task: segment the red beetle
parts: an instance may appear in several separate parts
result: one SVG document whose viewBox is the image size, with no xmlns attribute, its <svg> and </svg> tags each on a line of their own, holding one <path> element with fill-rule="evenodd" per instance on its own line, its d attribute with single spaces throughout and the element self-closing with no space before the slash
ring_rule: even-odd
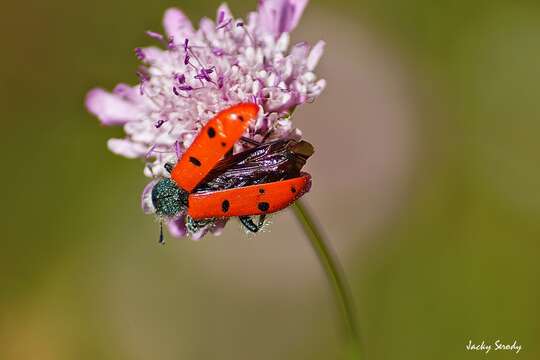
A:
<svg viewBox="0 0 540 360">
<path fill-rule="evenodd" d="M 165 168 L 171 173 L 171 178 L 161 178 L 152 190 L 152 199 L 157 215 L 172 218 L 187 211 L 186 225 L 191 232 L 195 232 L 215 219 L 238 216 L 244 226 L 252 232 L 257 232 L 263 224 L 265 215 L 284 209 L 309 190 L 311 183 L 310 175 L 300 171 L 309 156 L 313 155 L 313 147 L 306 141 L 280 140 L 258 143 L 242 136 L 252 120 L 257 117 L 258 106 L 251 103 L 241 103 L 220 112 L 205 125 L 176 165 L 166 163 Z M 231 150 L 239 139 L 254 146 L 249 149 L 233 155 Z M 255 214 L 260 216 L 257 224 L 251 219 Z"/>
</svg>

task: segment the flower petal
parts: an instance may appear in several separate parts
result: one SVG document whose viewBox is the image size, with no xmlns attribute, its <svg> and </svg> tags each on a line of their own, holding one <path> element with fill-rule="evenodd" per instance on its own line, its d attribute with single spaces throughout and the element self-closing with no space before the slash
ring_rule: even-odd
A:
<svg viewBox="0 0 540 360">
<path fill-rule="evenodd" d="M 219 7 L 217 11 L 216 25 L 220 25 L 223 23 L 228 21 L 228 20 L 233 18 L 233 16 L 227 4 L 226 3 L 222 3 Z"/>
<path fill-rule="evenodd" d="M 314 70 L 323 54 L 325 45 L 325 42 L 321 40 L 313 47 L 309 54 L 307 61 L 307 66 L 310 71 Z"/>
<path fill-rule="evenodd" d="M 144 62 L 149 64 L 154 63 L 160 61 L 166 61 L 168 53 L 161 49 L 157 47 L 153 46 L 149 47 L 145 47 L 140 49 L 144 52 L 145 58 Z"/>
<path fill-rule="evenodd" d="M 228 218 L 224 218 L 222 219 L 216 220 L 214 225 L 211 230 L 210 230 L 213 235 L 218 236 L 222 234 L 226 224 L 228 220 Z"/>
<path fill-rule="evenodd" d="M 167 223 L 169 233 L 174 237 L 182 237 L 186 235 L 187 234 L 187 230 L 185 224 L 185 216 L 183 215 L 179 217 L 171 220 Z"/>
<path fill-rule="evenodd" d="M 143 99 L 140 94 L 138 86 L 133 86 L 122 83 L 118 83 L 113 90 L 113 94 L 114 94 L 129 102 L 134 103 L 139 103 L 143 101 Z"/>
<path fill-rule="evenodd" d="M 110 151 L 119 155 L 129 158 L 136 158 L 143 157 L 147 152 L 147 148 L 143 144 L 132 142 L 128 140 L 124 139 L 117 139 L 113 138 L 108 140 L 107 144 Z"/>
<path fill-rule="evenodd" d="M 165 13 L 163 20 L 163 24 L 166 34 L 174 38 L 178 42 L 182 41 L 186 37 L 192 34 L 194 30 L 190 20 L 182 11 L 176 8 L 168 8 Z"/>
<path fill-rule="evenodd" d="M 209 227 L 207 226 L 200 229 L 196 232 L 191 234 L 191 239 L 195 241 L 197 241 L 199 240 L 206 235 L 209 229 Z"/>
<path fill-rule="evenodd" d="M 100 88 L 96 88 L 89 91 L 85 100 L 85 104 L 89 112 L 97 116 L 104 125 L 121 125 L 138 118 L 139 112 L 134 104 L 122 99 L 120 96 L 107 92 Z"/>
<path fill-rule="evenodd" d="M 259 19 L 263 28 L 267 31 L 277 36 L 284 32 L 289 32 L 296 27 L 309 0 L 260 0 L 258 9 Z"/>
<path fill-rule="evenodd" d="M 155 209 L 152 202 L 151 195 L 152 190 L 154 186 L 157 182 L 157 180 L 151 180 L 144 188 L 141 197 L 141 206 L 145 214 L 151 214 L 155 213 Z"/>
<path fill-rule="evenodd" d="M 304 42 L 300 42 L 292 47 L 291 51 L 289 56 L 295 61 L 297 62 L 302 61 L 306 59 L 309 53 L 310 47 L 308 43 Z"/>
<path fill-rule="evenodd" d="M 291 12 L 292 12 L 291 16 L 288 20 L 288 29 L 285 31 L 289 32 L 293 30 L 297 25 L 300 20 L 300 19 L 309 0 L 291 0 L 288 2 L 292 5 L 291 8 Z"/>
</svg>

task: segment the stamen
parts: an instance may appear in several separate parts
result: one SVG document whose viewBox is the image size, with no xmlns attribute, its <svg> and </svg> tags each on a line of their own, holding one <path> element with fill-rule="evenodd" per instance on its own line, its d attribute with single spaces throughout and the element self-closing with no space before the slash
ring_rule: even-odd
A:
<svg viewBox="0 0 540 360">
<path fill-rule="evenodd" d="M 155 125 L 156 128 L 160 128 L 165 122 L 165 120 L 160 120 L 162 119 L 158 120 L 156 124 Z"/>
<path fill-rule="evenodd" d="M 203 68 L 199 71 L 199 73 L 193 78 L 198 79 L 203 79 L 209 82 L 213 82 L 209 75 L 215 71 L 212 69 L 216 68 L 214 67 L 210 68 L 207 69 Z"/>
<path fill-rule="evenodd" d="M 145 159 L 149 159 L 157 146 L 157 144 L 153 144 L 147 152 L 145 156 Z"/>
<path fill-rule="evenodd" d="M 170 36 L 168 40 L 167 47 L 168 49 L 172 51 L 176 51 L 177 50 L 177 46 L 174 41 L 174 37 L 172 36 Z"/>
<path fill-rule="evenodd" d="M 197 55 L 192 49 L 190 46 L 189 51 L 189 53 L 192 54 L 195 59 L 201 68 L 204 68 L 204 66 L 200 60 Z"/>
<path fill-rule="evenodd" d="M 144 86 L 146 82 L 150 80 L 150 76 L 146 73 L 146 69 L 144 67 L 140 67 L 136 74 L 139 79 L 140 83 L 140 94 L 143 95 L 144 95 Z"/>
<path fill-rule="evenodd" d="M 207 69 L 205 67 L 197 55 L 193 50 L 192 47 L 188 47 L 188 50 L 190 54 L 192 54 L 195 59 L 201 68 L 201 70 L 197 69 L 198 68 L 194 65 L 190 63 L 190 64 L 196 70 L 198 74 L 193 77 L 201 82 L 201 87 L 204 87 L 205 83 L 204 85 L 203 79 L 207 80 L 207 81 L 215 84 L 208 75 L 208 74 L 212 72 L 213 71 L 207 72 L 210 70 L 216 67 L 212 67 Z"/>
<path fill-rule="evenodd" d="M 178 81 L 179 84 L 181 84 L 185 83 L 185 75 L 183 74 L 175 74 L 174 77 L 176 81 Z"/>
<path fill-rule="evenodd" d="M 224 82 L 224 77 L 225 76 L 221 75 L 218 77 L 217 84 L 219 89 L 223 88 Z"/>
<path fill-rule="evenodd" d="M 141 66 L 137 71 L 136 73 L 139 79 L 140 80 L 145 82 L 150 80 L 150 77 L 148 73 L 147 74 L 147 70 L 145 67 Z"/>
<path fill-rule="evenodd" d="M 134 49 L 134 51 L 136 56 L 140 61 L 144 61 L 146 57 L 143 51 L 140 47 L 138 47 Z"/>
<path fill-rule="evenodd" d="M 247 36 L 250 40 L 253 46 L 257 45 L 256 44 L 254 39 L 247 29 L 245 27 L 243 22 L 239 22 L 235 25 L 238 27 L 241 27 L 244 31 Z"/>
<path fill-rule="evenodd" d="M 228 26 L 232 23 L 233 19 L 231 18 L 227 20 L 227 21 L 223 23 L 219 22 L 218 24 L 221 24 L 216 27 L 216 30 L 219 30 L 224 28 Z"/>
<path fill-rule="evenodd" d="M 180 158 L 181 154 L 180 148 L 180 144 L 178 140 L 176 140 L 174 145 L 177 158 L 178 159 Z"/>
<path fill-rule="evenodd" d="M 198 73 L 199 71 L 197 67 L 191 63 L 188 64 Z M 199 79 L 199 80 L 201 84 L 201 88 L 204 87 L 205 84 L 204 84 L 203 80 Z"/>
<path fill-rule="evenodd" d="M 189 53 L 189 39 L 187 38 L 185 38 L 184 44 L 183 46 L 185 54 L 184 61 L 184 65 L 188 65 L 189 63 L 190 58 Z"/>
<path fill-rule="evenodd" d="M 187 91 L 192 90 L 193 90 L 193 88 L 186 86 L 182 86 L 178 88 L 177 87 L 173 87 L 173 93 L 177 96 L 185 98 L 189 98 L 189 95 L 184 95 L 179 92 L 179 90 Z"/>
<path fill-rule="evenodd" d="M 224 19 L 225 15 L 225 11 L 221 10 L 218 15 L 218 24 L 222 23 L 222 22 Z"/>
</svg>

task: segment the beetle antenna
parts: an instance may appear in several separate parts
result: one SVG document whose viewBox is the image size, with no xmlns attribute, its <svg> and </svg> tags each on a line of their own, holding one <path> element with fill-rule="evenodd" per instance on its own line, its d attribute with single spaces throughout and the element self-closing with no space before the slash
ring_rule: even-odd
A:
<svg viewBox="0 0 540 360">
<path fill-rule="evenodd" d="M 159 244 L 164 245 L 165 243 L 165 241 L 163 231 L 163 223 L 164 222 L 160 221 L 160 231 L 159 240 Z"/>
<path fill-rule="evenodd" d="M 172 173 L 172 172 L 174 168 L 174 164 L 170 163 L 166 163 L 164 166 L 164 167 L 169 174 Z"/>
</svg>

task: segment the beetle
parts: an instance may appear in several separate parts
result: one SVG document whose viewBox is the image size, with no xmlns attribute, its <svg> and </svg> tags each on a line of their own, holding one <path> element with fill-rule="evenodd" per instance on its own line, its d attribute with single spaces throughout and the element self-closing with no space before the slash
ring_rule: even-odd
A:
<svg viewBox="0 0 540 360">
<path fill-rule="evenodd" d="M 238 217 L 243 225 L 251 232 L 258 232 L 263 225 L 266 215 L 284 209 L 308 191 L 311 185 L 311 175 L 300 171 L 314 151 L 312 145 L 305 141 L 285 139 L 259 143 L 242 136 L 252 120 L 256 118 L 259 110 L 258 105 L 251 103 L 240 103 L 222 111 L 208 121 L 176 164 L 168 163 L 164 166 L 170 174 L 170 178 L 166 177 L 160 179 L 151 191 L 152 202 L 158 216 L 169 218 L 173 218 L 182 213 L 187 213 L 186 227 L 193 233 L 219 218 Z M 240 140 L 254 146 L 236 154 L 232 153 L 233 145 Z M 257 223 L 251 218 L 257 214 L 259 218 Z M 163 241 L 162 233 L 159 240 Z"/>
</svg>

